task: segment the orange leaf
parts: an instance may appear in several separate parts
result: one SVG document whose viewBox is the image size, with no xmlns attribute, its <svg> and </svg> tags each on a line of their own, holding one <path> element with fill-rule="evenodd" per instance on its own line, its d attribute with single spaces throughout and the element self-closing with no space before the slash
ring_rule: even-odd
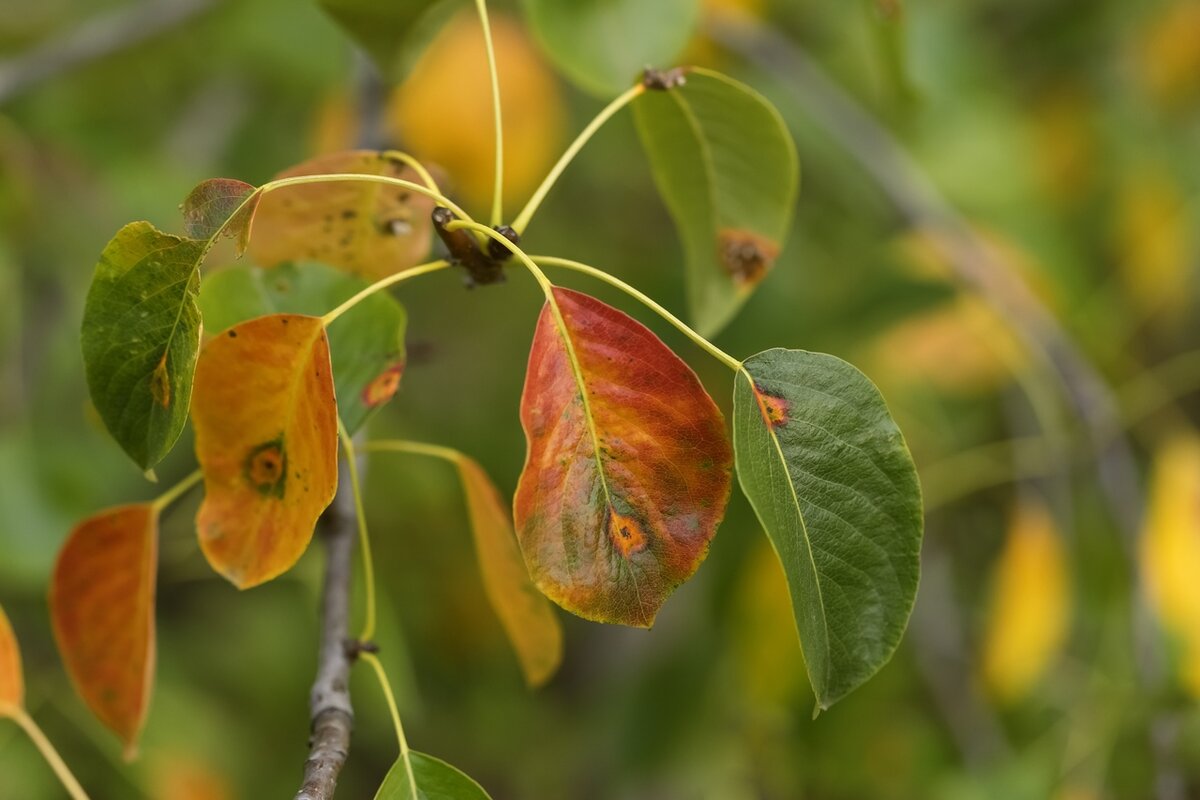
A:
<svg viewBox="0 0 1200 800">
<path fill-rule="evenodd" d="M 533 584 L 517 543 L 509 515 L 495 487 L 478 463 L 464 456 L 458 462 L 468 506 L 479 564 L 486 593 L 516 651 L 527 683 L 531 686 L 543 685 L 558 668 L 562 654 L 562 631 L 552 607 Z"/>
<path fill-rule="evenodd" d="M 135 504 L 108 509 L 81 522 L 72 531 L 58 557 L 51 583 L 49 601 L 55 635 L 65 664 L 76 689 L 95 715 L 124 741 L 127 757 L 133 757 L 147 711 L 155 664 L 155 595 L 158 540 L 157 512 L 151 504 Z"/>
<path fill-rule="evenodd" d="M 538 319 L 520 411 L 529 449 L 514 502 L 517 531 L 532 577 L 547 596 L 570 611 L 588 619 L 648 627 L 669 594 L 696 571 L 723 516 L 730 488 L 732 452 L 721 414 L 690 368 L 645 327 L 621 312 L 581 293 L 557 288 Z"/>
<path fill-rule="evenodd" d="M 205 345 L 198 360 L 192 405 L 196 452 L 205 478 L 206 496 L 196 519 L 201 546 L 212 567 L 242 589 L 273 579 L 291 567 L 305 551 L 319 515 L 330 504 L 337 486 L 337 412 L 327 339 L 321 318 L 279 313 L 250 320 L 219 334 Z"/>
<path fill-rule="evenodd" d="M 344 181 L 287 186 L 267 193 L 258 204 L 250 247 L 253 260 L 264 268 L 295 260 L 316 260 L 373 281 L 418 263 L 428 253 L 431 241 L 433 200 L 407 189 L 376 182 Z M 372 151 L 348 151 L 315 157 L 281 173 L 276 178 L 333 173 L 348 173 L 389 176 L 415 182 L 418 177 L 410 168 L 384 153 Z"/>
<path fill-rule="evenodd" d="M 4 610 L 0 606 L 0 716 L 11 716 L 20 711 L 23 705 L 24 689 L 19 647 L 12 629 Z"/>
</svg>

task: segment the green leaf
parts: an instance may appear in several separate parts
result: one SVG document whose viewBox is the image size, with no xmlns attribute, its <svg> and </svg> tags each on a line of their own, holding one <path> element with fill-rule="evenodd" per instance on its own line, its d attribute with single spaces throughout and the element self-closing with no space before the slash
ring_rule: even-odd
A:
<svg viewBox="0 0 1200 800">
<path fill-rule="evenodd" d="M 691 320 L 700 333 L 710 338 L 725 325 L 764 277 L 782 248 L 791 222 L 800 173 L 794 144 L 779 114 L 767 100 L 748 87 L 716 72 L 695 68 L 686 73 L 686 84 L 664 91 L 650 91 L 633 103 L 637 126 L 657 184 L 683 239 L 687 268 L 687 294 Z"/>
<path fill-rule="evenodd" d="M 407 321 L 405 309 L 390 295 L 377 293 L 366 298 L 329 325 L 328 332 L 339 414 L 351 434 L 360 428 L 378 408 L 391 399 L 399 385 L 405 362 L 404 338 Z M 318 263 L 286 264 L 268 270 L 245 266 L 228 267 L 207 277 L 200 294 L 200 306 L 207 326 L 213 333 L 254 317 L 275 313 L 323 315 L 366 286 L 367 282 Z"/>
<path fill-rule="evenodd" d="M 372 58 L 386 79 L 398 81 L 406 74 L 422 50 L 462 4 L 463 0 L 356 0 L 319 0 L 320 7 L 351 36 Z"/>
<path fill-rule="evenodd" d="M 208 243 L 162 233 L 146 222 L 133 222 L 122 228 L 104 249 L 95 268 L 84 310 L 81 335 L 84 364 L 91 398 L 102 420 L 117 442 L 143 470 L 149 470 L 167 454 L 180 435 L 188 415 L 193 376 L 200 342 L 201 319 L 197 303 L 200 264 Z"/>
<path fill-rule="evenodd" d="M 902 636 L 916 595 L 923 524 L 920 488 L 910 453 L 878 390 L 859 370 L 834 356 L 797 350 L 771 349 L 747 359 L 736 380 L 734 400 L 734 450 L 738 477 L 784 567 L 808 672 L 820 709 L 825 709 L 870 678 L 890 658 Z"/>
<path fill-rule="evenodd" d="M 407 764 L 403 754 L 389 771 L 374 800 L 490 800 L 489 795 L 476 782 L 454 767 L 436 758 L 414 751 L 408 751 L 409 759 Z M 411 762 L 411 775 L 408 767 Z M 415 783 L 416 793 L 412 792 Z"/>
<path fill-rule="evenodd" d="M 634 84 L 641 71 L 649 65 L 662 67 L 672 64 L 688 41 L 699 14 L 699 0 L 570 0 L 522 0 L 527 19 L 539 43 L 559 69 L 582 88 L 600 96 L 614 95 Z"/>
</svg>

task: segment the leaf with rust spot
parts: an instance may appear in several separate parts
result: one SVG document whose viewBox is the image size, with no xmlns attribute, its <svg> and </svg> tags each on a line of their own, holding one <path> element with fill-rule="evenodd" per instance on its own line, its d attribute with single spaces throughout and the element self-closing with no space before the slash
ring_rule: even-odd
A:
<svg viewBox="0 0 1200 800">
<path fill-rule="evenodd" d="M 258 204 L 250 250 L 254 261 L 265 268 L 292 261 L 317 260 L 372 281 L 417 264 L 428 254 L 431 246 L 433 200 L 405 188 L 374 182 L 346 180 L 283 187 L 267 193 Z M 334 173 L 348 173 L 389 176 L 410 181 L 418 180 L 412 169 L 385 153 L 372 151 L 349 151 L 319 156 L 280 173 L 277 178 Z"/>
<path fill-rule="evenodd" d="M 734 400 L 734 441 L 738 478 L 774 547 L 786 575 L 801 646 L 819 708 L 825 709 L 868 679 L 889 660 L 903 634 L 916 595 L 923 524 L 921 495 L 913 462 L 903 438 L 877 389 L 859 370 L 833 356 L 796 350 L 772 349 L 748 358 L 736 378 Z"/>
<path fill-rule="evenodd" d="M 206 495 L 196 519 L 201 546 L 212 567 L 242 589 L 273 579 L 291 567 L 306 549 L 319 516 L 332 500 L 337 485 L 337 412 L 327 338 L 320 318 L 277 313 L 238 324 L 205 343 L 197 366 L 193 407 L 196 453 L 204 476 Z"/>
<path fill-rule="evenodd" d="M 260 197 L 255 186 L 235 179 L 218 178 L 204 181 L 191 191 L 181 206 L 187 234 L 190 238 L 207 240 L 220 233 L 235 240 L 236 251 L 239 256 L 246 250 Z"/>
<path fill-rule="evenodd" d="M 501 501 L 499 492 L 477 462 L 466 456 L 457 461 L 468 506 L 478 561 L 486 594 L 516 651 L 527 683 L 532 687 L 540 686 L 552 677 L 562 661 L 562 630 L 552 607 L 532 583 L 514 532 L 509 511 Z"/>
<path fill-rule="evenodd" d="M 146 222 L 133 222 L 121 229 L 105 248 L 97 264 L 84 309 L 81 338 L 85 370 L 92 401 L 110 433 L 133 460 L 146 471 L 167 455 L 179 436 L 187 419 L 195 363 L 200 344 L 201 319 L 197 303 L 200 263 L 208 247 L 205 242 L 164 234 Z"/>
<path fill-rule="evenodd" d="M 135 504 L 104 510 L 75 526 L 58 556 L 51 581 L 49 603 L 54 632 L 65 666 L 77 691 L 98 719 L 121 738 L 128 758 L 133 757 L 146 715 L 155 668 L 155 602 L 158 536 L 157 512 L 151 504 Z"/>
<path fill-rule="evenodd" d="M 10 623 L 2 607 L 0 607 L 0 716 L 11 716 L 22 711 L 24 700 L 24 687 L 20 651 Z"/>
<path fill-rule="evenodd" d="M 670 593 L 697 569 L 724 513 L 730 486 L 731 451 L 721 414 L 692 371 L 649 330 L 621 312 L 583 294 L 557 287 L 538 320 L 520 410 L 529 448 L 514 503 L 517 532 L 532 577 L 545 594 L 564 608 L 588 619 L 648 627 Z"/>
<path fill-rule="evenodd" d="M 406 359 L 404 338 L 408 319 L 404 307 L 388 293 L 379 292 L 364 299 L 331 324 L 328 333 L 339 414 L 348 431 L 353 434 L 369 420 L 375 411 L 388 402 L 399 388 Z M 284 264 L 271 270 L 236 265 L 207 276 L 200 292 L 200 307 L 210 330 L 220 330 L 246 320 L 271 313 L 296 313 L 321 316 L 366 286 L 365 281 L 317 263 Z"/>
<path fill-rule="evenodd" d="M 718 73 L 696 67 L 687 71 L 685 84 L 663 91 L 650 91 L 636 101 L 634 108 L 639 135 L 650 160 L 656 182 L 682 238 L 687 268 L 687 296 L 691 320 L 701 333 L 710 337 L 722 329 L 769 272 L 785 241 L 792 218 L 800 171 L 793 141 L 777 111 L 757 91 Z"/>
</svg>

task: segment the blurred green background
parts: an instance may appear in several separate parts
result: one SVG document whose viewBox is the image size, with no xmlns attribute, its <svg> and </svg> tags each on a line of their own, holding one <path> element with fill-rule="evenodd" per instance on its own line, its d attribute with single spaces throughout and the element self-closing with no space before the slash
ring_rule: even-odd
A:
<svg viewBox="0 0 1200 800">
<path fill-rule="evenodd" d="M 804 177 L 792 237 L 772 273 L 716 343 L 738 357 L 777 345 L 832 352 L 857 364 L 880 385 L 913 450 L 929 506 L 919 605 L 898 654 L 871 682 L 816 720 L 780 574 L 750 508 L 737 491 L 703 569 L 669 601 L 652 632 L 601 626 L 567 617 L 564 667 L 547 688 L 531 694 L 480 586 L 456 473 L 447 464 L 382 453 L 368 463 L 367 504 L 382 592 L 380 653 L 395 682 L 411 744 L 460 766 L 500 800 L 508 798 L 1062 798 L 1200 798 L 1200 444 L 1193 426 L 1200 422 L 1200 4 L 1194 0 L 754 2 L 712 1 L 706 16 L 736 6 L 807 54 L 844 94 L 876 117 L 991 254 L 988 264 L 1029 289 L 1103 380 L 1133 458 L 1130 519 L 1120 520 L 1062 380 L 990 304 L 961 282 L 930 231 L 910 221 L 848 153 L 853 144 L 813 122 L 811 98 L 787 68 L 764 73 L 698 32 L 681 60 L 708 63 L 756 86 L 778 105 L 797 140 Z M 470 211 L 485 213 L 491 149 L 486 77 L 467 44 L 437 39 L 425 58 L 439 58 L 439 91 L 370 97 L 353 44 L 313 2 L 257 0 L 199 3 L 196 15 L 147 39 L 12 89 L 14 66 L 121 4 L 103 0 L 3 1 L 0 18 L 0 594 L 23 648 L 31 710 L 94 797 L 210 800 L 291 796 L 305 758 L 322 554 L 316 546 L 290 574 L 241 594 L 210 571 L 193 539 L 194 495 L 164 516 L 158 604 L 159 669 L 140 761 L 130 765 L 72 691 L 53 645 L 44 597 L 53 558 L 74 521 L 101 508 L 157 494 L 108 437 L 88 404 L 78 340 L 82 304 L 97 254 L 122 223 L 139 218 L 177 232 L 179 202 L 198 181 L 220 175 L 257 183 L 318 152 L 354 147 L 372 119 L 386 141 L 438 161 Z M 541 291 L 519 271 L 504 284 L 465 292 L 460 275 L 447 271 L 405 285 L 410 361 L 399 396 L 372 424 L 372 434 L 441 443 L 475 456 L 508 495 L 524 460 L 517 401 Z M 626 112 L 605 128 L 566 173 L 524 239 L 528 250 L 580 259 L 612 271 L 677 311 L 683 309 L 682 254 Z M 552 73 L 521 26 L 520 8 L 496 2 L 510 131 L 512 210 L 601 104 Z M 339 797 L 370 797 L 396 755 L 385 703 L 366 670 L 357 669 L 352 689 L 358 722 Z M 61 789 L 17 728 L 0 720 L 0 800 L 61 797 Z M 691 363 L 727 414 L 732 377 L 669 326 L 603 286 L 557 275 L 640 318 Z M 166 486 L 194 469 L 187 435 L 158 473 Z"/>
</svg>

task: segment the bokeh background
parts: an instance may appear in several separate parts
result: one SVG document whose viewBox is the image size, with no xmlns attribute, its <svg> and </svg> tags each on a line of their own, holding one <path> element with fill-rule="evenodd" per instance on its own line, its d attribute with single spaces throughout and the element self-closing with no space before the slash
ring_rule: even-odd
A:
<svg viewBox="0 0 1200 800">
<path fill-rule="evenodd" d="M 566 662 L 550 686 L 531 694 L 481 590 L 455 470 L 414 456 L 376 455 L 368 465 L 367 505 L 382 595 L 380 642 L 414 747 L 454 762 L 501 800 L 509 798 L 745 798 L 1200 798 L 1200 417 L 1200 3 L 1195 1 L 871 0 L 835 3 L 712 0 L 680 61 L 710 64 L 755 85 L 778 105 L 799 144 L 803 181 L 792 237 L 770 277 L 716 342 L 739 357 L 776 345 L 826 351 L 853 361 L 879 384 L 910 441 L 928 504 L 923 579 L 911 626 L 895 658 L 868 684 L 815 720 L 781 574 L 749 507 L 738 491 L 701 571 L 669 601 L 652 633 L 595 625 L 566 616 Z M 134 218 L 179 231 L 178 204 L 195 183 L 217 175 L 259 183 L 302 159 L 376 137 L 439 163 L 461 203 L 483 215 L 491 183 L 491 121 L 477 22 L 454 17 L 399 88 L 379 84 L 340 28 L 309 0 L 116 3 L 106 0 L 0 2 L 0 598 L 23 646 L 32 711 L 96 799 L 218 800 L 291 796 L 306 753 L 308 688 L 314 672 L 320 547 L 274 583 L 240 594 L 208 569 L 193 539 L 194 495 L 165 515 L 158 601 L 159 672 L 140 761 L 123 764 L 118 743 L 90 717 L 67 681 L 50 635 L 45 596 L 52 560 L 73 522 L 102 507 L 156 495 L 89 410 L 78 341 L 82 303 L 97 255 L 114 230 Z M 476 456 L 508 494 L 524 460 L 517 406 L 540 292 L 527 275 L 471 292 L 449 271 L 404 285 L 411 361 L 398 398 L 374 421 L 372 433 L 446 444 Z M 528 247 L 605 267 L 678 311 L 683 307 L 682 252 L 625 112 L 608 125 L 566 173 L 524 239 Z M 537 50 L 514 3 L 494 3 L 506 112 L 509 208 L 515 208 L 602 101 L 569 86 Z M 368 672 L 357 669 L 352 689 L 358 722 L 339 797 L 370 798 L 396 754 L 385 705 Z M 188 13 L 107 54 L 31 75 L 28 65 L 63 61 L 80 26 L 156 3 Z M 0 799 L 59 798 L 51 773 L 16 727 L 0 721 Z M 732 376 L 655 317 L 599 285 L 557 276 L 638 316 L 687 359 L 728 414 Z M 703 33 L 734 5 L 772 37 L 752 52 L 787 57 L 764 69 Z M 864 110 L 886 138 L 857 138 L 825 125 L 831 101 Z M 187 438 L 158 471 L 167 486 L 194 468 Z M 1047 335 L 1063 338 L 1084 378 L 1037 348 Z M 860 159 L 902 166 L 889 190 Z"/>
</svg>

